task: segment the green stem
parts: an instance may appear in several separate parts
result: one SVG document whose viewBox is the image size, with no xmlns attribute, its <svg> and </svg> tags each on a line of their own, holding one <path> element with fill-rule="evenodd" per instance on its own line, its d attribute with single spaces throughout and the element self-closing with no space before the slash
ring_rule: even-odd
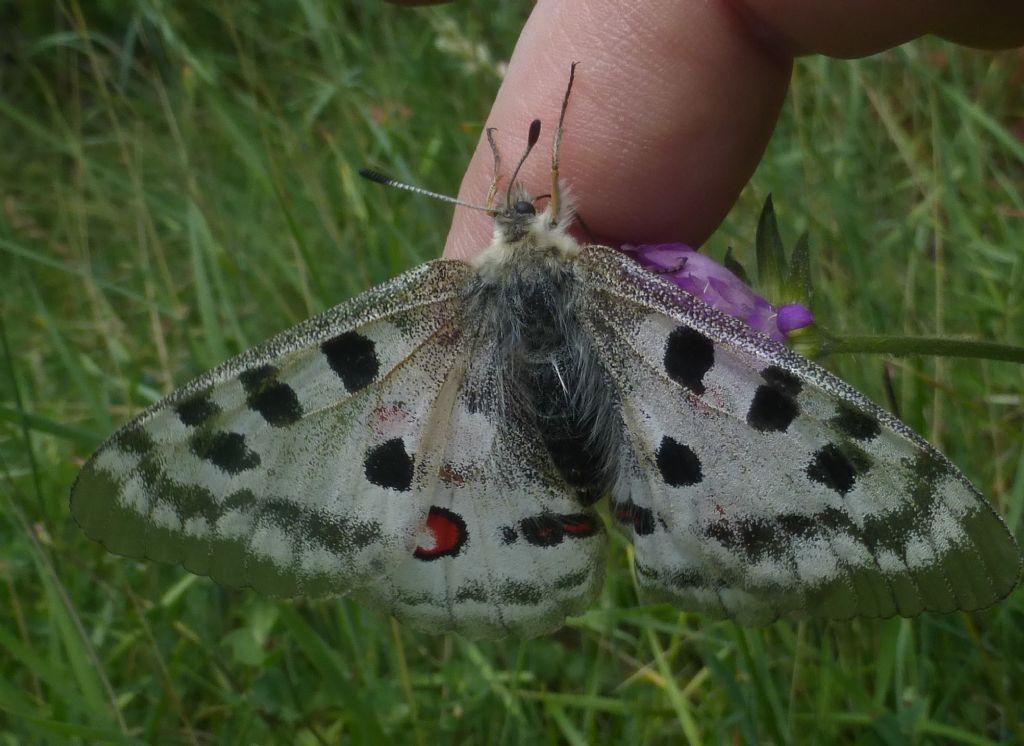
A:
<svg viewBox="0 0 1024 746">
<path fill-rule="evenodd" d="M 884 354 L 900 356 L 911 355 L 921 355 L 945 357 L 958 357 L 997 360 L 1024 363 L 1024 347 L 985 341 L 924 336 L 918 337 L 879 335 L 858 335 L 838 337 L 823 335 L 819 354 L 823 356 L 835 354 L 864 353 Z"/>
</svg>

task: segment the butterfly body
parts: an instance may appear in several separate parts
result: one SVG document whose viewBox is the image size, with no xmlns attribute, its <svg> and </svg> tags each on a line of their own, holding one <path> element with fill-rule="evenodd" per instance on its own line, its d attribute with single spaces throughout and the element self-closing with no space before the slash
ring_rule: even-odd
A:
<svg viewBox="0 0 1024 746">
<path fill-rule="evenodd" d="M 491 415 L 499 422 L 514 421 L 536 433 L 560 477 L 576 492 L 581 505 L 590 505 L 612 488 L 618 469 L 620 423 L 614 386 L 601 366 L 591 340 L 582 326 L 580 311 L 586 300 L 586 271 L 578 262 L 580 247 L 556 225 L 547 211 L 537 216 L 528 200 L 516 201 L 532 208 L 498 220 L 494 242 L 474 264 L 476 271 L 462 294 L 462 328 L 469 331 L 472 356 L 495 373 L 493 385 L 479 387 L 490 392 Z"/>
</svg>

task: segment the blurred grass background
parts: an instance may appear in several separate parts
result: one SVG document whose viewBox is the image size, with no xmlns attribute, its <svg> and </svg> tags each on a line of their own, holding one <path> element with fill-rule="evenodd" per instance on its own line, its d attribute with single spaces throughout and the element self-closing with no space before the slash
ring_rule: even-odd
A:
<svg viewBox="0 0 1024 746">
<path fill-rule="evenodd" d="M 10 0 L 0 6 L 0 264 L 0 736 L 4 743 L 270 744 L 401 743 L 1024 743 L 1024 593 L 982 613 L 844 624 L 780 624 L 752 631 L 637 602 L 623 538 L 615 537 L 608 585 L 596 608 L 550 638 L 484 644 L 418 634 L 346 601 L 278 603 L 223 588 L 175 569 L 110 556 L 76 529 L 66 497 L 77 468 L 99 441 L 137 410 L 225 357 L 440 252 L 451 214 L 446 207 L 362 183 L 354 172 L 366 163 L 449 194 L 455 192 L 529 4 L 475 3 L 421 9 L 321 0 L 198 3 Z M 728 245 L 750 266 L 755 221 L 766 193 L 772 192 L 786 239 L 811 231 L 817 319 L 835 333 L 945 334 L 1024 344 L 1024 53 L 975 53 L 928 39 L 864 61 L 801 60 L 780 125 L 757 175 L 707 250 L 720 258 Z M 857 355 L 824 362 L 942 447 L 989 496 L 1020 537 L 1024 499 L 1024 383 L 1019 365 L 979 361 L 897 360 Z"/>
</svg>

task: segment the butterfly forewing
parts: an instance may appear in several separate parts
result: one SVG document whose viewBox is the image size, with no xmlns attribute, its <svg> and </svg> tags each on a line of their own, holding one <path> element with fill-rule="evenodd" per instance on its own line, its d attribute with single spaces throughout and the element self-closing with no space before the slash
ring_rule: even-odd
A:
<svg viewBox="0 0 1024 746">
<path fill-rule="evenodd" d="M 682 293 L 608 248 L 586 247 L 580 257 L 589 283 L 583 315 L 600 359 L 619 389 L 627 451 L 611 511 L 634 535 L 638 581 L 645 590 L 691 608 L 730 616 L 746 622 L 765 622 L 782 615 L 830 617 L 911 615 L 927 610 L 977 609 L 1001 599 L 1016 583 L 1021 559 L 1011 536 L 984 499 L 948 460 L 899 422 L 822 369 L 691 296 Z"/>
<path fill-rule="evenodd" d="M 454 327 L 458 294 L 469 268 L 458 262 L 436 262 L 423 266 L 299 326 L 200 377 L 145 412 L 111 438 L 84 467 L 72 491 L 72 513 L 88 534 L 117 553 L 178 563 L 228 585 L 249 586 L 272 595 L 343 593 L 364 583 L 411 552 L 429 505 L 414 485 L 424 426 L 458 355 L 460 337 Z"/>
</svg>

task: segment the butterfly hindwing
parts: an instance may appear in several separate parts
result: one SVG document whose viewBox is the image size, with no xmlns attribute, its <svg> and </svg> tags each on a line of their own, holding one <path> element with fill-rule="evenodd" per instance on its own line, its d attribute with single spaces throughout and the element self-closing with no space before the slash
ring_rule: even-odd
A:
<svg viewBox="0 0 1024 746">
<path fill-rule="evenodd" d="M 562 626 L 567 615 L 584 612 L 600 590 L 604 574 L 606 537 L 600 519 L 580 502 L 554 469 L 549 456 L 531 429 L 515 419 L 501 416 L 494 395 L 494 374 L 488 351 L 477 349 L 467 362 L 461 384 L 448 403 L 438 405 L 433 441 L 439 445 L 432 471 L 437 477 L 425 488 L 431 497 L 430 511 L 415 551 L 356 594 L 359 599 L 394 614 L 403 621 L 434 631 L 457 632 L 471 638 L 532 637 Z"/>
<path fill-rule="evenodd" d="M 119 554 L 177 563 L 231 586 L 248 586 L 275 596 L 341 594 L 368 581 L 411 551 L 429 506 L 418 485 L 423 482 L 423 432 L 462 344 L 453 324 L 457 313 L 457 296 L 469 270 L 463 263 L 440 261 L 424 265 L 292 329 L 205 374 L 147 410 L 109 439 L 84 467 L 72 491 L 72 512 L 87 533 Z"/>
<path fill-rule="evenodd" d="M 949 461 L 898 421 L 821 368 L 652 275 L 610 249 L 587 247 L 580 258 L 589 279 L 584 319 L 600 359 L 619 389 L 627 450 L 612 512 L 633 533 L 638 581 L 647 592 L 683 606 L 751 622 L 765 622 L 781 616 L 844 618 L 983 608 L 1004 596 L 1016 584 L 1021 558 L 1008 531 L 984 499 Z"/>
</svg>

